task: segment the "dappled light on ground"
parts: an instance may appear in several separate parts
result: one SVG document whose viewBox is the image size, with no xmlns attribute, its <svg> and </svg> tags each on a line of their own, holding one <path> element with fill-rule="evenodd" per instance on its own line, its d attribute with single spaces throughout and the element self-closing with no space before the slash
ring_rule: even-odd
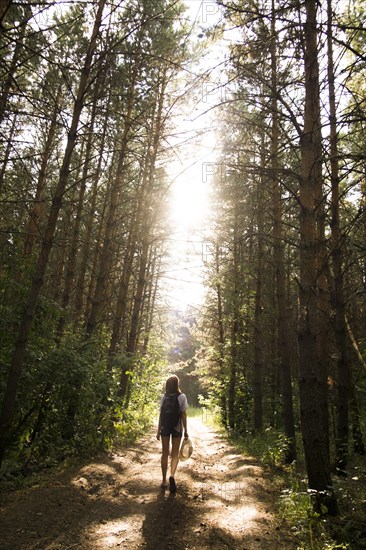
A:
<svg viewBox="0 0 366 550">
<path fill-rule="evenodd" d="M 273 508 L 274 498 L 271 487 L 261 467 L 250 457 L 241 455 L 218 434 L 199 419 L 189 419 L 189 432 L 195 448 L 191 459 L 179 464 L 176 478 L 178 490 L 175 495 L 160 489 L 161 478 L 160 465 L 160 444 L 154 437 L 155 429 L 136 445 L 127 449 L 122 449 L 109 457 L 100 457 L 73 470 L 59 473 L 46 472 L 38 484 L 9 494 L 2 499 L 0 535 L 3 550 L 63 550 L 67 548 L 82 550 L 100 550 L 110 548 L 134 550 L 140 549 L 151 550 L 204 550 L 209 549 L 257 550 L 265 548 L 289 550 L 297 547 L 287 530 L 275 517 Z"/>
<path fill-rule="evenodd" d="M 91 528 L 92 534 L 89 538 L 91 543 L 92 543 L 94 537 L 94 548 L 102 548 L 100 549 L 121 547 L 124 543 L 128 544 L 130 527 L 131 522 L 141 521 L 140 516 L 136 516 L 129 516 L 127 520 L 121 521 L 112 521 L 103 523 L 95 528 Z"/>
</svg>

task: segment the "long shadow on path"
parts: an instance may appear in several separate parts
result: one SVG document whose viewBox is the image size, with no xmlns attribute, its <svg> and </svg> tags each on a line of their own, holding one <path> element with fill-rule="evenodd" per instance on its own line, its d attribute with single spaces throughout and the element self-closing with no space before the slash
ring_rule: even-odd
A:
<svg viewBox="0 0 366 550">
<path fill-rule="evenodd" d="M 243 456 L 214 432 L 198 422 L 191 422 L 191 432 L 196 439 L 194 455 L 187 463 L 178 465 L 178 491 L 175 495 L 160 490 L 160 450 L 151 433 L 133 447 L 122 449 L 112 457 L 103 457 L 66 472 L 45 477 L 39 484 L 6 495 L 1 507 L 0 545 L 3 550 L 64 550 L 74 548 L 81 550 L 103 550 L 110 548 L 129 550 L 183 550 L 187 549 L 202 550 L 261 550 L 268 547 L 272 550 L 296 548 L 284 526 L 280 525 L 273 512 L 271 486 L 264 477 L 262 469 L 252 459 Z"/>
</svg>

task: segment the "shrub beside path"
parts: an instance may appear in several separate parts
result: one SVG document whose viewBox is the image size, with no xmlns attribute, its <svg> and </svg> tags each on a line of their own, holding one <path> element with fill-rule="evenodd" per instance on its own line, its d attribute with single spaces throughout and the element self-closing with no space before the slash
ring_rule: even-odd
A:
<svg viewBox="0 0 366 550">
<path fill-rule="evenodd" d="M 189 419 L 189 433 L 194 445 L 193 456 L 187 461 L 179 464 L 176 479 L 178 492 L 174 495 L 160 489 L 160 443 L 155 438 L 155 429 L 133 446 L 121 449 L 108 457 L 104 456 L 60 473 L 49 472 L 32 486 L 11 492 L 3 491 L 0 512 L 0 538 L 2 550 L 65 550 L 69 549 L 88 550 L 106 549 L 189 550 L 224 549 L 257 550 L 296 549 L 296 543 L 286 527 L 275 515 L 275 496 L 269 480 L 255 459 L 240 454 L 214 430 L 197 418 Z"/>
</svg>

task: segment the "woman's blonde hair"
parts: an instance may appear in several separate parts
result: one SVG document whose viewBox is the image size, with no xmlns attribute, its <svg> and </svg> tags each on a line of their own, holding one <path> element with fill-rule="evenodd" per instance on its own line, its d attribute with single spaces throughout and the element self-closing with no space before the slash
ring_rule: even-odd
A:
<svg viewBox="0 0 366 550">
<path fill-rule="evenodd" d="M 181 391 L 179 387 L 179 379 L 176 375 L 172 375 L 167 379 L 165 387 L 165 393 L 170 394 L 177 393 L 181 393 Z"/>
</svg>

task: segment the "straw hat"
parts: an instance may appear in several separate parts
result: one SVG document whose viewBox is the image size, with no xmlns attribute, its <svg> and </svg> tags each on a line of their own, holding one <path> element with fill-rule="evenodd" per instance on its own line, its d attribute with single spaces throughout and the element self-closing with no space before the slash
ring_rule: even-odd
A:
<svg viewBox="0 0 366 550">
<path fill-rule="evenodd" d="M 184 461 L 188 460 L 191 456 L 193 451 L 193 445 L 190 439 L 188 438 L 184 439 L 180 448 L 179 455 L 179 459 L 180 461 Z"/>
</svg>

